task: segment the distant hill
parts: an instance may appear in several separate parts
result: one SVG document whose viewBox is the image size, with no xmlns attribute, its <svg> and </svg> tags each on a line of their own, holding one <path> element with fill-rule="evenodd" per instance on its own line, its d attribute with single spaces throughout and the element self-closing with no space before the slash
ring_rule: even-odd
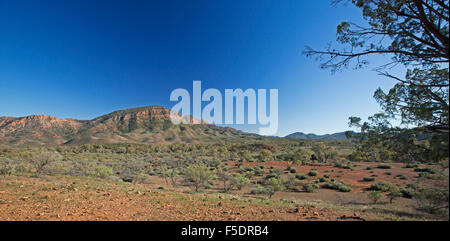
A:
<svg viewBox="0 0 450 241">
<path fill-rule="evenodd" d="M 62 119 L 50 116 L 42 115 L 35 115 L 24 117 L 0 117 L 0 145 L 36 146 L 49 145 L 74 144 L 101 143 L 182 143 L 213 142 L 238 139 L 256 135 L 247 133 L 228 127 L 220 127 L 205 123 L 193 125 L 189 124 L 174 125 L 170 120 L 170 110 L 164 107 L 158 106 L 147 106 L 136 108 L 116 111 L 90 120 Z M 192 117 L 190 121 L 196 121 Z"/>
<path fill-rule="evenodd" d="M 319 135 L 313 134 L 306 134 L 302 132 L 296 132 L 285 136 L 285 138 L 289 138 L 305 140 L 346 140 L 347 138 L 345 134 L 347 132 L 341 132 L 330 134 Z"/>
</svg>

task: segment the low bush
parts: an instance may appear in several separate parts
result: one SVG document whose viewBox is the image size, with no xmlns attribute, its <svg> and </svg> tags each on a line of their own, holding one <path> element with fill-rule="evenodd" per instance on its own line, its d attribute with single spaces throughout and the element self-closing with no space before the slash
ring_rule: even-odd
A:
<svg viewBox="0 0 450 241">
<path fill-rule="evenodd" d="M 324 182 L 328 181 L 328 179 L 324 177 L 322 177 L 317 180 L 320 182 Z"/>
<path fill-rule="evenodd" d="M 363 181 L 368 182 L 374 181 L 376 179 L 373 177 L 365 177 L 364 176 Z"/>
<path fill-rule="evenodd" d="M 420 166 L 417 164 L 409 163 L 405 165 L 404 168 L 417 168 Z"/>
<path fill-rule="evenodd" d="M 380 164 L 382 165 L 378 165 L 377 168 L 380 169 L 391 169 L 391 166 L 387 164 Z"/>
<path fill-rule="evenodd" d="M 93 176 L 100 178 L 106 178 L 112 175 L 113 174 L 113 170 L 111 168 L 106 166 L 100 165 L 95 168 L 93 172 Z"/>
<path fill-rule="evenodd" d="M 349 187 L 344 184 L 346 183 L 341 182 L 337 181 L 339 182 L 327 182 L 321 186 L 323 187 L 321 188 L 331 189 L 336 190 L 342 192 L 350 192 L 352 189 Z"/>
<path fill-rule="evenodd" d="M 394 184 L 381 181 L 381 182 L 374 183 L 370 186 L 369 190 L 376 191 L 387 192 L 391 190 L 396 186 Z"/>
<path fill-rule="evenodd" d="M 319 188 L 319 186 L 315 184 L 305 184 L 302 186 L 302 190 L 306 192 L 310 193 L 314 192 L 315 189 Z"/>
<path fill-rule="evenodd" d="M 295 179 L 296 178 L 300 180 L 308 179 L 308 176 L 306 175 L 295 175 Z"/>
<path fill-rule="evenodd" d="M 401 174 L 397 174 L 399 175 L 396 175 L 396 178 L 403 180 L 407 180 L 407 177 Z"/>
<path fill-rule="evenodd" d="M 317 174 L 317 171 L 313 170 L 310 171 L 306 174 L 309 176 L 317 176 L 318 172 Z"/>
<path fill-rule="evenodd" d="M 414 170 L 415 172 L 419 172 L 424 173 L 424 172 L 426 173 L 435 174 L 435 171 L 433 169 L 429 168 L 415 168 Z"/>
</svg>

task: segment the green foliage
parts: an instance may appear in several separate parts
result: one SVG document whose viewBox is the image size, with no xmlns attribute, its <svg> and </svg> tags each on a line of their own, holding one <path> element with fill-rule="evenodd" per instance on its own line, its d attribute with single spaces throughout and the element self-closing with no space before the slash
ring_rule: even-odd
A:
<svg viewBox="0 0 450 241">
<path fill-rule="evenodd" d="M 388 192 L 396 188 L 395 184 L 385 182 L 381 181 L 381 182 L 374 183 L 370 186 L 369 190 L 385 192 Z"/>
<path fill-rule="evenodd" d="M 308 172 L 307 175 L 313 177 L 313 176 L 317 176 L 318 175 L 317 171 L 313 170 L 312 170 Z"/>
<path fill-rule="evenodd" d="M 438 212 L 438 211 L 446 208 L 448 209 L 449 198 L 449 194 L 448 187 L 446 189 L 442 190 L 443 189 L 431 188 L 424 188 L 417 191 L 416 190 L 415 197 L 417 198 L 419 205 L 419 209 L 429 213 L 434 214 Z"/>
<path fill-rule="evenodd" d="M 380 164 L 382 165 L 378 165 L 377 168 L 382 169 L 391 169 L 391 166 L 387 164 Z"/>
<path fill-rule="evenodd" d="M 259 185 L 256 188 L 252 189 L 250 193 L 253 194 L 265 194 L 270 196 L 271 197 L 274 193 L 272 189 L 270 188 Z"/>
<path fill-rule="evenodd" d="M 429 168 L 415 168 L 414 170 L 415 172 L 426 173 L 435 174 L 435 171 L 433 169 Z"/>
<path fill-rule="evenodd" d="M 371 199 L 374 204 L 378 203 L 378 202 L 383 196 L 382 192 L 381 191 L 377 191 L 373 190 L 368 193 L 368 197 Z"/>
<path fill-rule="evenodd" d="M 339 181 L 337 182 L 327 182 L 321 186 L 323 187 L 322 188 L 329 189 L 338 190 L 336 191 L 343 192 L 350 192 L 352 189 L 349 187 L 345 185 L 345 183 Z"/>
<path fill-rule="evenodd" d="M 146 184 L 150 183 L 149 181 L 150 175 L 149 175 L 145 173 L 139 173 L 136 177 L 135 181 L 138 183 L 142 183 Z"/>
<path fill-rule="evenodd" d="M 438 213 L 443 210 L 447 210 L 448 213 L 449 192 L 448 185 L 442 188 L 435 187 L 427 185 L 412 184 L 408 184 L 406 187 L 401 189 L 400 191 L 403 197 L 408 198 L 414 198 L 418 205 L 418 209 L 429 213 L 434 214 Z"/>
<path fill-rule="evenodd" d="M 322 177 L 317 180 L 320 182 L 324 182 L 328 181 L 328 179 L 324 177 Z"/>
<path fill-rule="evenodd" d="M 335 167 L 343 169 L 352 169 L 352 164 L 350 162 L 346 163 L 344 163 L 344 160 L 337 160 L 339 161 L 335 161 L 334 164 Z"/>
<path fill-rule="evenodd" d="M 287 178 L 282 178 L 283 184 L 287 190 L 296 192 L 300 190 L 298 188 L 297 186 L 301 184 L 298 179 L 297 179 L 292 175 L 288 175 Z"/>
<path fill-rule="evenodd" d="M 93 172 L 93 176 L 100 178 L 105 178 L 110 177 L 113 173 L 113 172 L 112 168 L 102 165 L 95 167 L 94 171 Z"/>
<path fill-rule="evenodd" d="M 311 148 L 314 153 L 315 156 L 319 162 L 326 162 L 336 158 L 337 157 L 337 153 L 334 147 L 328 145 L 323 142 L 316 142 L 318 143 L 314 143 Z"/>
<path fill-rule="evenodd" d="M 15 174 L 16 170 L 15 168 L 16 168 L 14 164 L 9 161 L 5 159 L 0 159 L 0 175 L 2 175 L 7 176 Z"/>
<path fill-rule="evenodd" d="M 285 188 L 285 187 L 281 178 L 277 178 L 273 177 L 269 179 L 268 180 L 267 185 L 266 187 L 269 194 L 269 198 L 271 198 L 275 193 L 275 192 L 284 190 Z"/>
<path fill-rule="evenodd" d="M 280 167 L 276 167 L 272 169 L 271 168 L 270 173 L 280 176 L 284 174 L 284 169 Z"/>
<path fill-rule="evenodd" d="M 300 180 L 308 179 L 308 176 L 306 175 L 295 175 L 296 178 Z"/>
<path fill-rule="evenodd" d="M 231 179 L 231 185 L 239 190 L 243 189 L 242 188 L 250 183 L 250 181 L 247 177 L 237 174 L 235 174 Z"/>
<path fill-rule="evenodd" d="M 411 163 L 407 163 L 404 168 L 416 168 L 420 166 L 417 164 Z"/>
<path fill-rule="evenodd" d="M 387 197 L 388 197 L 391 204 L 392 204 L 394 200 L 402 196 L 402 192 L 396 187 L 395 187 L 391 189 L 387 195 Z"/>
<path fill-rule="evenodd" d="M 365 177 L 364 176 L 363 181 L 368 182 L 374 181 L 376 179 L 373 177 Z"/>
<path fill-rule="evenodd" d="M 316 184 L 305 184 L 302 186 L 302 190 L 309 193 L 313 193 L 315 190 L 316 189 L 320 187 Z"/>
<path fill-rule="evenodd" d="M 270 178 L 268 181 L 268 185 L 275 191 L 280 191 L 284 190 L 284 186 L 282 180 L 279 178 Z"/>
<path fill-rule="evenodd" d="M 439 163 L 448 161 L 449 153 L 449 50 L 448 46 L 449 38 L 449 20 L 448 2 L 436 1 L 408 1 L 400 0 L 386 1 L 376 0 L 374 1 L 350 1 L 357 7 L 363 10 L 362 14 L 367 23 L 362 25 L 349 22 L 343 22 L 337 26 L 337 43 L 343 44 L 342 48 L 330 47 L 325 50 L 319 51 L 308 48 L 303 52 L 308 56 L 314 56 L 323 61 L 322 68 L 330 68 L 334 71 L 342 69 L 352 65 L 357 68 L 361 68 L 369 63 L 365 57 L 376 55 L 390 56 L 387 63 L 376 69 L 382 75 L 397 82 L 387 93 L 380 88 L 373 94 L 383 111 L 372 116 L 365 122 L 361 123 L 361 117 L 350 117 L 350 126 L 360 128 L 359 133 L 353 137 L 359 139 L 360 146 L 349 158 L 353 160 L 381 161 L 392 160 L 412 163 L 421 162 L 432 162 Z M 405 77 L 388 74 L 389 66 L 405 66 Z M 391 124 L 396 120 L 401 120 L 401 126 Z"/>
<path fill-rule="evenodd" d="M 208 187 L 209 181 L 213 179 L 214 178 L 214 174 L 209 168 L 209 167 L 202 163 L 197 163 L 199 164 L 194 164 L 189 166 L 185 168 L 183 172 L 186 180 L 188 184 L 192 185 L 195 189 L 197 193 L 201 187 Z"/>
</svg>

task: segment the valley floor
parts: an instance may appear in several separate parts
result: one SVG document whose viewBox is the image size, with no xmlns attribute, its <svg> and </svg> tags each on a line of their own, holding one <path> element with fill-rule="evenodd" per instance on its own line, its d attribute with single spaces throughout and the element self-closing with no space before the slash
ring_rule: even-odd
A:
<svg viewBox="0 0 450 241">
<path fill-rule="evenodd" d="M 0 177 L 0 221 L 15 220 L 189 220 L 318 220 L 400 220 L 435 219 L 406 211 L 392 211 L 383 204 L 374 206 L 357 204 L 346 206 L 335 206 L 332 202 L 284 200 L 282 191 L 270 200 L 238 194 L 226 194 L 220 193 L 215 190 L 202 193 L 187 193 L 181 190 L 170 190 L 164 189 L 158 184 L 139 184 L 83 177 L 61 176 L 46 176 L 38 178 L 19 176 Z M 310 197 L 330 196 L 337 193 L 330 190 L 322 190 Z"/>
</svg>

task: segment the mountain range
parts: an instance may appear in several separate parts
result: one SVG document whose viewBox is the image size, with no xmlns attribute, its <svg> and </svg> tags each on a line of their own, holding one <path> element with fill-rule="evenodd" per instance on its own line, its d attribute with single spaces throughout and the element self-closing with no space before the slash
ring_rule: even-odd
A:
<svg viewBox="0 0 450 241">
<path fill-rule="evenodd" d="M 346 140 L 348 139 L 346 136 L 345 132 L 339 132 L 331 134 L 318 135 L 310 133 L 311 134 L 306 134 L 302 132 L 296 132 L 291 134 L 290 134 L 285 137 L 286 138 L 298 139 L 303 140 Z"/>
<path fill-rule="evenodd" d="M 255 134 L 248 133 L 228 127 L 221 127 L 203 122 L 199 124 L 186 124 L 174 125 L 170 120 L 170 110 L 161 106 L 147 106 L 135 108 L 120 110 L 89 120 L 63 119 L 46 115 L 34 115 L 23 117 L 0 117 L 0 145 L 29 146 L 84 144 L 119 143 L 189 143 L 212 142 L 247 139 L 252 138 L 264 138 Z M 296 132 L 284 137 L 293 139 L 306 140 L 347 140 L 345 132 L 324 135 L 308 134 Z M 199 121 L 191 117 L 191 122 L 199 123 Z M 182 116 L 177 113 L 178 119 Z"/>
<path fill-rule="evenodd" d="M 174 125 L 170 120 L 170 110 L 161 106 L 148 106 L 136 108 L 116 111 L 90 120 L 62 119 L 45 115 L 34 115 L 23 117 L 0 117 L 0 145 L 35 146 L 49 145 L 99 143 L 188 143 L 220 141 L 244 138 L 255 135 L 246 133 L 229 127 L 221 127 L 204 123 L 194 125 L 186 124 Z M 191 122 L 197 121 L 191 118 Z"/>
</svg>

